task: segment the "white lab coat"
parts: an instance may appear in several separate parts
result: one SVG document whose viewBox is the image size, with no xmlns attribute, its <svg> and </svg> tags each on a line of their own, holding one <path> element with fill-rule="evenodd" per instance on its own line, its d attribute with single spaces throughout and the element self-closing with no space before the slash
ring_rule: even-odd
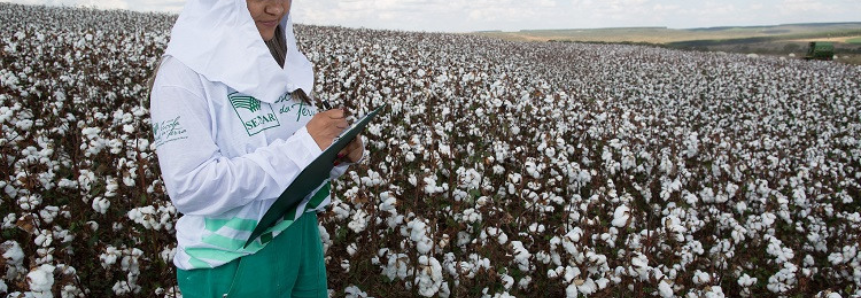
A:
<svg viewBox="0 0 861 298">
<path fill-rule="evenodd" d="M 288 50 L 285 68 L 280 68 L 269 52 L 252 21 L 244 0 L 219 1 L 205 0 L 189 0 L 174 28 L 171 40 L 155 80 L 151 96 L 151 109 L 154 143 L 163 179 L 169 196 L 176 207 L 183 215 L 176 224 L 178 248 L 174 263 L 178 268 L 186 270 L 219 266 L 260 249 L 266 244 L 258 241 L 247 248 L 242 247 L 256 224 L 278 196 L 312 160 L 322 152 L 304 126 L 317 111 L 315 107 L 294 99 L 288 94 L 300 87 L 309 92 L 314 85 L 310 63 L 296 48 L 291 22 L 286 16 L 281 24 L 287 39 Z M 308 196 L 297 208 L 293 220 L 305 213 L 318 210 L 329 204 L 327 182 L 317 188 L 325 199 L 314 206 L 308 204 L 317 191 Z M 287 228 L 292 221 L 288 218 L 270 230 L 274 236 Z M 341 165 L 332 171 L 333 178 L 345 173 L 347 165 Z"/>
</svg>

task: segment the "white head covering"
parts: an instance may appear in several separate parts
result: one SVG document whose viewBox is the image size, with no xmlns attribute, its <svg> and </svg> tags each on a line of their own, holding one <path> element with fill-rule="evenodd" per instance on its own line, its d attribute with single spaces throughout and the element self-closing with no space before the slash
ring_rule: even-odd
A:
<svg viewBox="0 0 861 298">
<path fill-rule="evenodd" d="M 190 68 L 211 81 L 223 83 L 241 93 L 252 96 L 261 101 L 272 103 L 282 95 L 300 88 L 310 94 L 313 86 L 313 73 L 312 66 L 305 56 L 297 48 L 290 15 L 283 17 L 280 24 L 285 36 L 287 51 L 284 68 L 279 67 L 263 40 L 248 10 L 246 0 L 188 0 L 172 30 L 171 39 L 164 55 L 174 57 Z"/>
</svg>

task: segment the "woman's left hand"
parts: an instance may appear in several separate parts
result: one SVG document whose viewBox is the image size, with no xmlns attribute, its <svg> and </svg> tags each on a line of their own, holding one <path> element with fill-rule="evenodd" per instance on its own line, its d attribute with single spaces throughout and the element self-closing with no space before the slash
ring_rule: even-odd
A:
<svg viewBox="0 0 861 298">
<path fill-rule="evenodd" d="M 364 147 L 361 135 L 357 135 L 339 154 L 339 159 L 335 160 L 335 165 L 337 165 L 344 161 L 352 163 L 356 163 L 362 158 L 364 151 Z"/>
</svg>

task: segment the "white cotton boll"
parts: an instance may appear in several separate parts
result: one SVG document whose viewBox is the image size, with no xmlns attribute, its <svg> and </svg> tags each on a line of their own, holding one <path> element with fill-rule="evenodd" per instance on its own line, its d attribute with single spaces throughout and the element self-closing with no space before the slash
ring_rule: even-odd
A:
<svg viewBox="0 0 861 298">
<path fill-rule="evenodd" d="M 513 262 L 518 265 L 518 269 L 522 272 L 530 272 L 530 265 L 529 260 L 532 256 L 530 252 L 524 247 L 521 241 L 512 241 L 511 244 L 514 251 L 514 258 Z"/>
<path fill-rule="evenodd" d="M 693 206 L 694 205 L 699 201 L 699 199 L 696 195 L 691 193 L 687 193 L 685 197 L 685 199 L 686 203 Z"/>
<path fill-rule="evenodd" d="M 340 266 L 344 271 L 344 272 L 349 273 L 350 271 L 350 261 L 347 259 L 345 259 L 341 261 Z"/>
<path fill-rule="evenodd" d="M 344 290 L 345 294 L 345 298 L 368 298 L 368 294 L 356 286 L 352 285 L 350 285 Z"/>
<path fill-rule="evenodd" d="M 635 257 L 631 259 L 631 265 L 634 272 L 638 275 L 640 280 L 644 281 L 649 278 L 649 273 L 651 268 L 648 264 L 648 258 L 644 255 L 638 252 Z"/>
<path fill-rule="evenodd" d="M 686 156 L 690 158 L 693 157 L 697 156 L 699 143 L 698 134 L 695 132 L 690 135 L 688 139 L 683 142 L 687 145 L 687 149 L 685 151 Z"/>
<path fill-rule="evenodd" d="M 533 178 L 537 179 L 541 177 L 541 172 L 538 167 L 534 162 L 528 161 L 525 164 L 526 170 L 529 175 Z"/>
<path fill-rule="evenodd" d="M 502 281 L 504 289 L 507 291 L 511 289 L 514 283 L 514 278 L 507 274 L 503 273 L 502 275 L 501 273 L 500 280 Z"/>
<path fill-rule="evenodd" d="M 15 267 L 23 265 L 23 261 L 25 257 L 25 255 L 19 244 L 16 241 L 8 240 L 0 244 L 0 251 L 3 251 L 2 257 L 4 258 L 7 265 L 7 270 L 14 270 Z"/>
<path fill-rule="evenodd" d="M 587 278 L 582 284 L 578 286 L 578 291 L 583 294 L 587 296 L 595 293 L 598 289 L 597 285 L 593 279 L 589 278 Z"/>
<path fill-rule="evenodd" d="M 18 204 L 21 209 L 24 210 L 28 211 L 36 209 L 42 202 L 42 197 L 39 195 L 35 194 L 27 196 L 23 196 L 18 199 Z"/>
<path fill-rule="evenodd" d="M 496 175 L 499 175 L 504 173 L 505 169 L 503 166 L 496 164 L 498 165 L 494 165 L 492 169 L 493 169 L 493 173 Z"/>
<path fill-rule="evenodd" d="M 693 281 L 695 285 L 703 285 L 709 283 L 711 280 L 711 276 L 707 273 L 703 272 L 699 270 L 696 270 L 693 277 L 692 281 Z"/>
<path fill-rule="evenodd" d="M 350 216 L 350 209 L 349 205 L 343 204 L 333 204 L 332 212 L 335 214 L 335 218 L 339 220 L 344 220 Z"/>
<path fill-rule="evenodd" d="M 53 256 L 55 249 L 53 248 L 40 248 L 36 250 L 36 254 L 38 257 L 35 261 L 36 264 L 52 264 L 54 259 Z"/>
<path fill-rule="evenodd" d="M 431 177 L 425 177 L 423 180 L 425 184 L 424 191 L 426 193 L 431 195 L 436 193 L 440 193 L 442 192 L 442 188 L 436 185 L 436 180 Z"/>
<path fill-rule="evenodd" d="M 563 277 L 566 282 L 570 282 L 576 278 L 580 277 L 581 271 L 578 267 L 567 266 L 563 269 L 565 270 Z"/>
<path fill-rule="evenodd" d="M 722 298 L 726 297 L 724 293 L 722 292 L 722 288 L 719 286 L 711 286 L 706 288 L 704 298 Z"/>
<path fill-rule="evenodd" d="M 111 205 L 110 201 L 105 198 L 101 197 L 97 197 L 93 199 L 92 204 L 92 208 L 97 212 L 101 214 L 105 214 L 110 206 Z"/>
<path fill-rule="evenodd" d="M 539 225 L 538 223 L 532 223 L 528 228 L 530 232 L 535 233 L 542 233 L 545 231 L 545 227 L 543 224 Z"/>
<path fill-rule="evenodd" d="M 433 242 L 427 235 L 427 228 L 426 224 L 422 221 L 418 219 L 414 219 L 408 223 L 407 228 L 409 228 L 409 235 L 411 241 L 415 242 L 416 246 L 416 250 L 421 254 L 427 254 L 431 250 L 433 246 Z"/>
<path fill-rule="evenodd" d="M 362 209 L 358 209 L 354 215 L 353 213 L 352 220 L 348 223 L 348 227 L 353 231 L 358 234 L 365 230 L 368 224 L 368 214 Z"/>
<path fill-rule="evenodd" d="M 59 208 L 55 206 L 46 206 L 44 209 L 39 212 L 39 214 L 41 218 L 44 222 L 48 224 L 52 223 L 57 216 L 59 212 Z"/>
<path fill-rule="evenodd" d="M 626 226 L 630 217 L 630 208 L 624 205 L 620 205 L 615 209 L 614 214 L 614 218 L 611 224 L 616 227 L 622 228 Z"/>
<path fill-rule="evenodd" d="M 833 264 L 831 265 L 839 265 L 843 263 L 844 261 L 843 254 L 839 252 L 834 252 L 836 253 L 833 253 L 828 256 L 828 260 Z"/>
<path fill-rule="evenodd" d="M 575 243 L 579 242 L 583 234 L 584 233 L 582 229 L 578 227 L 575 227 L 565 235 L 565 238 Z"/>
<path fill-rule="evenodd" d="M 547 274 L 548 278 L 552 280 L 558 278 L 560 274 L 557 270 L 552 269 L 548 269 Z"/>
<path fill-rule="evenodd" d="M 736 210 L 737 213 L 742 214 L 747 210 L 747 205 L 745 202 L 741 201 L 739 202 L 737 202 L 735 206 Z"/>
<path fill-rule="evenodd" d="M 481 222 L 482 218 L 482 215 L 478 212 L 476 212 L 474 208 L 470 208 L 463 211 L 463 220 L 468 223 L 472 224 L 476 222 Z"/>
<path fill-rule="evenodd" d="M 544 251 L 540 251 L 534 255 L 537 261 L 543 264 L 550 264 L 550 263 L 552 259 L 551 255 Z"/>
<path fill-rule="evenodd" d="M 382 183 L 382 179 L 379 173 L 372 170 L 368 170 L 367 174 L 360 179 L 363 185 L 367 187 L 371 187 L 379 185 Z"/>
<path fill-rule="evenodd" d="M 422 221 L 418 219 L 414 219 L 408 223 L 408 228 L 410 228 L 410 240 L 415 241 L 419 241 L 423 238 L 426 237 L 425 232 L 426 224 Z"/>
<path fill-rule="evenodd" d="M 525 276 L 518 281 L 518 287 L 523 290 L 524 290 L 528 289 L 530 284 L 531 284 L 532 278 L 531 276 Z"/>
<path fill-rule="evenodd" d="M 176 248 L 175 247 L 173 248 L 165 248 L 161 251 L 159 255 L 162 260 L 166 263 L 170 264 L 173 260 L 175 256 L 176 252 Z"/>
<path fill-rule="evenodd" d="M 10 197 L 16 197 L 19 191 L 18 190 L 18 189 L 11 185 L 6 185 L 3 189 L 6 194 Z"/>
<path fill-rule="evenodd" d="M 357 244 L 355 243 L 351 243 L 351 244 L 347 246 L 347 251 L 348 253 L 351 257 L 354 256 L 357 251 Z"/>
<path fill-rule="evenodd" d="M 438 260 L 432 257 L 420 256 L 419 259 L 419 269 L 414 281 L 418 287 L 420 295 L 427 297 L 432 297 L 439 291 L 442 285 L 442 268 Z"/>
<path fill-rule="evenodd" d="M 137 142 L 137 149 L 142 152 L 145 152 L 149 148 L 150 144 L 149 140 L 145 139 L 138 139 Z"/>
<path fill-rule="evenodd" d="M 40 247 L 50 247 L 53 241 L 53 232 L 45 229 L 42 229 L 34 239 L 34 244 L 35 244 Z"/>
<path fill-rule="evenodd" d="M 699 193 L 700 199 L 705 203 L 712 203 L 716 202 L 716 197 L 715 199 L 714 193 L 712 189 L 707 187 L 707 188 L 702 189 Z"/>
<path fill-rule="evenodd" d="M 566 298 L 578 298 L 579 296 L 579 294 L 577 286 L 573 283 L 572 283 L 567 287 L 566 288 Z"/>
<path fill-rule="evenodd" d="M 815 261 L 812 255 L 806 255 L 804 259 L 803 263 L 805 267 L 811 267 L 815 265 Z"/>
<path fill-rule="evenodd" d="M 739 186 L 730 182 L 730 183 L 727 184 L 726 188 L 727 196 L 731 198 L 735 196 L 739 188 Z"/>
<path fill-rule="evenodd" d="M 381 203 L 379 205 L 379 211 L 389 212 L 393 214 L 397 214 L 396 205 L 397 199 L 387 191 L 380 193 L 380 199 Z"/>
<path fill-rule="evenodd" d="M 114 246 L 108 246 L 105 253 L 100 254 L 99 258 L 101 262 L 102 267 L 106 269 L 110 267 L 111 265 L 116 264 L 117 259 L 121 255 L 121 251 L 117 250 Z"/>
<path fill-rule="evenodd" d="M 396 216 L 391 216 L 386 218 L 386 223 L 390 228 L 394 229 L 396 228 L 404 222 L 404 216 L 402 215 L 394 215 Z"/>
<path fill-rule="evenodd" d="M 105 197 L 112 197 L 116 195 L 116 192 L 119 188 L 119 184 L 118 186 L 117 180 L 112 177 L 109 177 L 106 182 L 106 186 Z"/>
<path fill-rule="evenodd" d="M 429 238 L 426 237 L 421 240 L 417 242 L 416 243 L 416 250 L 421 254 L 426 254 L 430 252 L 433 246 L 433 241 Z"/>
<path fill-rule="evenodd" d="M 497 242 L 500 244 L 504 244 L 508 242 L 508 238 L 507 234 L 506 234 L 500 230 L 498 234 L 497 235 Z"/>
<path fill-rule="evenodd" d="M 740 286 L 746 288 L 751 286 L 757 282 L 757 278 L 753 278 L 751 277 L 746 273 L 745 272 L 738 280 L 739 287 Z"/>
<path fill-rule="evenodd" d="M 9 229 L 16 228 L 17 217 L 15 213 L 9 213 L 4 217 L 2 221 L 2 225 L 0 225 L 0 229 Z"/>
<path fill-rule="evenodd" d="M 130 250 L 126 249 L 121 252 L 125 255 L 120 262 L 122 270 L 130 273 L 139 274 L 139 258 L 143 255 L 142 251 L 136 248 Z"/>
<path fill-rule="evenodd" d="M 544 152 L 545 155 L 550 158 L 554 158 L 556 156 L 556 152 L 555 148 L 551 147 L 549 147 L 545 149 Z"/>
<path fill-rule="evenodd" d="M 775 257 L 778 263 L 784 263 L 794 258 L 794 251 L 790 248 L 782 246 L 782 242 L 776 238 L 772 238 L 768 245 L 766 252 L 770 255 Z"/>
<path fill-rule="evenodd" d="M 27 278 L 30 289 L 33 293 L 34 297 L 38 298 L 41 297 L 53 297 L 51 290 L 54 283 L 54 273 L 55 267 L 47 264 L 43 264 L 27 274 Z"/>
<path fill-rule="evenodd" d="M 115 295 L 119 296 L 131 294 L 137 290 L 139 291 L 139 286 L 138 286 L 127 281 L 118 281 L 113 285 L 112 289 L 115 294 Z"/>
<path fill-rule="evenodd" d="M 333 242 L 331 239 L 331 236 L 323 225 L 318 225 L 318 229 L 323 247 L 324 256 L 328 251 L 328 249 L 332 246 Z"/>
<path fill-rule="evenodd" d="M 90 229 L 90 231 L 94 232 L 98 231 L 99 227 L 99 225 L 97 222 L 93 221 L 88 221 L 84 224 Z"/>
<path fill-rule="evenodd" d="M 666 281 L 668 280 L 661 280 L 659 283 L 658 287 L 659 295 L 664 298 L 669 298 L 674 297 L 674 292 L 671 285 Z"/>
</svg>

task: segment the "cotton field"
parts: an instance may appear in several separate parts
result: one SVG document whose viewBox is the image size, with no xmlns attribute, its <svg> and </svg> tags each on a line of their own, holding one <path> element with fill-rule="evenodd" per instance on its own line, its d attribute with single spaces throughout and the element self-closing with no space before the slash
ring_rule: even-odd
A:
<svg viewBox="0 0 861 298">
<path fill-rule="evenodd" d="M 506 42 L 464 35 L 397 32 L 298 25 L 296 33 L 317 74 L 316 97 L 340 101 L 361 115 L 385 102 L 390 106 L 365 132 L 368 159 L 335 183 L 333 203 L 320 218 L 332 297 L 348 297 L 853 297 L 861 293 L 861 67 L 842 64 L 678 51 L 640 46 Z M 175 15 L 28 6 L 0 3 L 0 219 L 0 293 L 12 297 L 178 297 L 173 265 L 176 210 L 165 193 L 153 151 L 146 83 L 167 43 Z"/>
</svg>

